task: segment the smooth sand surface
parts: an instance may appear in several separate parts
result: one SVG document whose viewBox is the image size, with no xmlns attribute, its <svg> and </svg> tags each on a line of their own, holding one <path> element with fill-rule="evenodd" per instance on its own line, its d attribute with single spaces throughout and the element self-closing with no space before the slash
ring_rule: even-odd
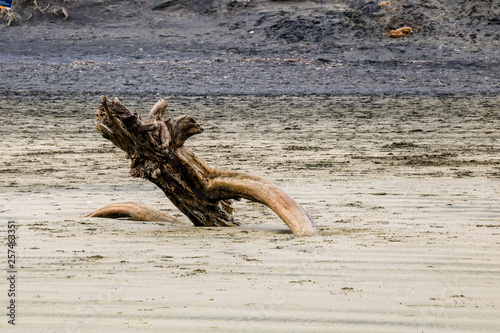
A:
<svg viewBox="0 0 500 333">
<path fill-rule="evenodd" d="M 486 98 L 481 105 L 474 99 L 398 99 L 351 97 L 306 97 L 302 98 L 218 97 L 206 99 L 179 98 L 170 101 L 177 114 L 190 112 L 204 127 L 206 131 L 185 143 L 211 164 L 261 175 L 281 186 L 310 212 L 321 232 L 311 237 L 295 237 L 267 207 L 244 201 L 236 203 L 241 228 L 194 228 L 153 184 L 128 176 L 128 161 L 93 129 L 92 111 L 100 103 L 98 98 L 66 106 L 67 100 L 5 100 L 2 116 L 2 158 L 0 192 L 0 218 L 4 227 L 9 219 L 17 222 L 17 318 L 14 330 L 4 317 L 0 322 L 2 332 L 252 332 L 500 332 L 500 222 L 499 137 L 498 98 Z M 177 225 L 84 217 L 87 213 L 109 202 L 137 200 L 180 217 Z M 143 114 L 155 101 L 122 101 Z M 0 283 L 2 308 L 8 303 L 6 279 Z M 6 238 L 1 236 L 1 247 L 6 256 Z M 404 111 L 391 112 L 396 104 Z M 14 109 L 17 117 L 8 117 Z"/>
</svg>

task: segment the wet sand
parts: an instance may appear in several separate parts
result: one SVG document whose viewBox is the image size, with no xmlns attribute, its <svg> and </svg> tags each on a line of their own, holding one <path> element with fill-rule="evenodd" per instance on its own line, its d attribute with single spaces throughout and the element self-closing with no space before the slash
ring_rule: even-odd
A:
<svg viewBox="0 0 500 333">
<path fill-rule="evenodd" d="M 173 96 L 167 115 L 192 114 L 206 131 L 188 140 L 187 145 L 212 165 L 262 175 L 285 189 L 310 212 L 321 232 L 313 237 L 295 237 L 267 207 L 243 201 L 236 204 L 239 228 L 194 228 L 154 185 L 128 176 L 128 161 L 94 130 L 93 112 L 99 99 L 15 98 L 3 99 L 0 128 L 2 135 L 0 218 L 18 222 L 17 328 L 25 332 L 151 331 L 256 332 L 406 331 L 443 332 L 498 331 L 500 327 L 498 312 L 500 293 L 499 122 L 497 97 L 347 97 L 323 96 L 295 97 Z M 181 221 L 175 225 L 124 220 L 84 218 L 85 214 L 109 202 L 137 200 L 177 216 Z M 126 105 L 143 115 L 155 103 L 141 98 L 121 98 Z M 0 327 L 9 327 L 4 319 Z"/>
<path fill-rule="evenodd" d="M 499 4 L 495 1 L 392 0 L 384 6 L 374 1 L 332 1 L 204 0 L 155 1 L 164 7 L 151 11 L 152 1 L 54 0 L 44 14 L 27 4 L 14 7 L 20 19 L 0 34 L 0 222 L 17 221 L 16 328 L 0 319 L 0 330 L 31 332 L 256 332 L 500 332 L 500 209 L 498 203 L 500 184 L 500 55 Z M 100 136 L 94 128 L 94 112 L 102 95 L 117 96 L 129 107 L 143 115 L 162 97 L 169 101 L 168 116 L 191 114 L 206 131 L 186 141 L 188 146 L 211 165 L 264 176 L 286 190 L 310 212 L 321 233 L 311 237 L 295 237 L 268 207 L 244 201 L 236 203 L 239 228 L 195 228 L 152 184 L 131 177 L 125 155 Z M 83 216 L 110 202 L 138 200 L 179 217 L 179 224 L 147 223 L 123 219 L 91 219 Z M 413 28 L 414 34 L 396 40 L 383 34 L 404 25 Z M 8 281 L 0 281 L 0 304 L 6 313 Z M 66 7 L 69 19 L 49 13 L 56 7 Z M 6 259 L 8 238 L 1 236 L 0 243 Z M 37 1 L 44 8 L 49 1 Z"/>
<path fill-rule="evenodd" d="M 70 15 L 68 19 L 48 13 L 41 14 L 30 6 L 18 6 L 14 9 L 22 19 L 13 26 L 0 30 L 2 34 L 0 54 L 0 95 L 5 96 L 46 96 L 61 97 L 115 95 L 120 97 L 139 96 L 148 101 L 156 96 L 181 95 L 352 95 L 429 96 L 498 95 L 500 91 L 500 20 L 500 5 L 497 1 L 393 0 L 384 8 L 375 1 L 362 0 L 350 1 L 336 0 L 320 1 L 224 0 L 190 0 L 156 1 L 157 5 L 168 2 L 172 5 L 152 11 L 152 1 L 76 0 L 67 2 L 53 0 L 50 8 L 65 7 Z M 406 38 L 390 38 L 383 34 L 402 25 L 410 26 L 415 32 Z M 42 7 L 49 1 L 39 0 Z"/>
</svg>

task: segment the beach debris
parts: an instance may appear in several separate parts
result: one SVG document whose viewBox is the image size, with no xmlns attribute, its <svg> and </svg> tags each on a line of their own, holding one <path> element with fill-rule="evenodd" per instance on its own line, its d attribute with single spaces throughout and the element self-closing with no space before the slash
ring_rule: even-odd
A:
<svg viewBox="0 0 500 333">
<path fill-rule="evenodd" d="M 36 10 L 37 10 L 41 13 L 44 13 L 51 5 L 52 4 L 48 4 L 45 8 L 42 9 L 38 3 L 37 0 L 32 0 L 31 2 L 34 6 Z"/>
<path fill-rule="evenodd" d="M 165 100 L 159 100 L 153 107 L 145 120 L 125 107 L 117 98 L 111 101 L 102 95 L 101 105 L 96 114 L 97 128 L 101 135 L 126 153 L 126 157 L 131 160 L 131 175 L 149 180 L 158 186 L 176 207 L 196 226 L 237 226 L 232 200 L 246 199 L 267 205 L 284 221 L 295 235 L 305 235 L 317 233 L 316 225 L 306 210 L 284 191 L 264 178 L 234 171 L 229 171 L 213 168 L 209 166 L 184 145 L 185 141 L 192 136 L 203 132 L 203 128 L 190 115 L 183 115 L 176 118 L 163 119 L 168 105 Z M 133 207 L 140 211 L 143 207 Z"/>
<path fill-rule="evenodd" d="M 384 35 L 385 35 L 392 38 L 398 38 L 402 37 L 407 36 L 413 33 L 413 29 L 410 27 L 406 26 L 398 29 L 388 31 L 390 32 L 388 33 L 384 33 Z"/>
<path fill-rule="evenodd" d="M 42 14 L 51 14 L 57 16 L 63 16 L 66 21 L 69 17 L 68 11 L 62 7 L 55 7 L 49 11 L 48 10 L 51 6 L 50 2 L 43 8 L 39 5 L 38 0 L 19 0 L 21 3 L 31 5 L 34 7 L 33 11 L 25 21 L 28 21 L 33 18 L 34 13 L 39 12 Z M 6 10 L 2 9 L 0 13 L 0 19 L 3 18 L 7 21 L 6 27 L 10 26 L 13 22 L 17 21 L 21 21 L 21 16 L 18 14 L 10 10 Z M 68 0 L 63 0 L 64 4 Z"/>
<path fill-rule="evenodd" d="M 56 16 L 62 15 L 63 17 L 64 15 L 64 20 L 67 20 L 69 16 L 67 10 L 65 8 L 59 7 L 57 7 L 55 8 L 48 13 L 55 15 Z"/>
<path fill-rule="evenodd" d="M 141 202 L 128 201 L 130 202 L 121 202 L 108 204 L 85 216 L 88 217 L 93 217 L 116 218 L 126 217 L 141 221 L 148 221 L 167 222 L 172 223 L 178 221 L 175 217 L 167 213 L 147 206 Z"/>
<path fill-rule="evenodd" d="M 7 21 L 6 25 L 5 25 L 6 27 L 10 27 L 13 22 L 17 22 L 21 20 L 21 17 L 16 13 L 10 10 L 6 10 L 5 12 L 1 12 L 4 14 L 0 17 Z"/>
</svg>

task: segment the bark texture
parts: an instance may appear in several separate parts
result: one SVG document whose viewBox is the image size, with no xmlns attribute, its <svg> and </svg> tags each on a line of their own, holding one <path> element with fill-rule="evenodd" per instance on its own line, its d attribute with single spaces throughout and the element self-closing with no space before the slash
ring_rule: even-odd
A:
<svg viewBox="0 0 500 333">
<path fill-rule="evenodd" d="M 236 226 L 231 200 L 242 198 L 263 203 L 272 209 L 289 227 L 294 234 L 302 235 L 316 233 L 317 229 L 309 214 L 293 199 L 278 187 L 263 178 L 242 173 L 211 168 L 183 144 L 188 138 L 203 131 L 202 127 L 189 115 L 183 115 L 174 119 L 169 118 L 162 120 L 168 105 L 165 100 L 159 100 L 152 109 L 145 120 L 125 107 L 118 99 L 111 101 L 102 96 L 101 105 L 96 114 L 98 122 L 96 126 L 101 135 L 126 152 L 127 158 L 131 159 L 131 175 L 149 180 L 158 186 L 178 209 L 190 219 L 195 226 Z"/>
</svg>

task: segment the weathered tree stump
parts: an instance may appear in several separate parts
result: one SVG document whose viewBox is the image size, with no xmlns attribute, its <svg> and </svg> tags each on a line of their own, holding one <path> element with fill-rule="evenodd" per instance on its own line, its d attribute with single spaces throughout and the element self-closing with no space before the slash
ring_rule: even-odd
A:
<svg viewBox="0 0 500 333">
<path fill-rule="evenodd" d="M 195 226 L 238 226 L 234 218 L 231 200 L 242 198 L 262 203 L 271 208 L 289 227 L 294 234 L 301 235 L 317 233 L 317 228 L 309 215 L 298 203 L 282 190 L 263 178 L 242 173 L 211 168 L 183 144 L 188 138 L 203 131 L 202 127 L 189 115 L 183 115 L 173 120 L 169 118 L 162 120 L 168 104 L 165 100 L 159 100 L 152 109 L 145 120 L 125 107 L 118 99 L 111 101 L 103 96 L 101 105 L 96 114 L 96 118 L 99 122 L 96 126 L 101 135 L 126 153 L 127 158 L 131 159 L 131 175 L 149 180 L 158 186 L 178 209 L 189 218 Z"/>
</svg>

